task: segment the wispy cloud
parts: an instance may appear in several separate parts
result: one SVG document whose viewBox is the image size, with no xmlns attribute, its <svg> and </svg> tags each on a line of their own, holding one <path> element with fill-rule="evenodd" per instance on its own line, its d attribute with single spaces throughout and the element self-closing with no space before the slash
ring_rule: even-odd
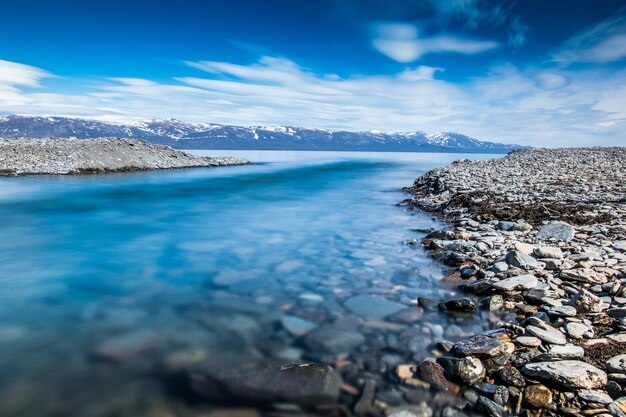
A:
<svg viewBox="0 0 626 417">
<path fill-rule="evenodd" d="M 333 74 L 319 74 L 283 57 L 263 57 L 249 66 L 223 62 L 189 62 L 188 67 L 204 70 L 200 75 L 175 77 L 166 83 L 138 78 L 113 78 L 97 80 L 71 80 L 85 91 L 81 94 L 67 94 L 46 89 L 45 77 L 53 76 L 44 70 L 15 63 L 3 63 L 5 68 L 22 69 L 0 80 L 0 113 L 76 116 L 109 120 L 129 120 L 147 118 L 176 118 L 192 122 L 209 122 L 242 125 L 289 125 L 349 130 L 436 131 L 447 130 L 458 131 L 483 139 L 544 146 L 623 143 L 626 124 L 626 71 L 611 73 L 601 70 L 574 71 L 561 69 L 521 68 L 510 65 L 494 67 L 485 75 L 462 84 L 441 80 L 444 69 L 425 66 L 411 67 L 395 74 L 341 77 Z"/>
<path fill-rule="evenodd" d="M 485 52 L 496 48 L 500 45 L 495 41 L 475 39 L 457 35 L 420 36 L 418 26 L 404 23 L 384 23 L 376 26 L 375 30 L 376 34 L 372 42 L 373 46 L 380 52 L 399 62 L 406 63 L 414 62 L 423 56 L 430 53 L 446 53 L 475 54 Z"/>
<path fill-rule="evenodd" d="M 580 33 L 568 41 L 562 50 L 554 56 L 554 60 L 563 64 L 582 63 L 592 63 L 601 64 L 618 61 L 626 59 L 626 9 L 622 9 L 618 14 Z"/>
</svg>

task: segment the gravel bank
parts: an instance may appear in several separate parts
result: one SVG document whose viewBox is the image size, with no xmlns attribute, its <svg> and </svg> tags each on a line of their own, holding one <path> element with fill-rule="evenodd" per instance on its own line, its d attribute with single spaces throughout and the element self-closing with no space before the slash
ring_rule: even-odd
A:
<svg viewBox="0 0 626 417">
<path fill-rule="evenodd" d="M 0 175 L 18 175 L 41 174 L 61 175 L 68 174 L 91 174 L 98 173 L 200 167 L 207 167 L 248 164 L 249 162 L 243 159 L 226 157 L 198 157 L 182 151 L 175 150 L 167 146 L 151 144 L 145 141 L 116 138 L 105 138 L 84 140 L 55 138 L 43 139 L 20 138 L 22 139 L 0 139 Z"/>
<path fill-rule="evenodd" d="M 452 386 L 459 387 L 463 403 L 442 410 L 442 416 L 461 416 L 475 412 L 495 417 L 510 414 L 626 417 L 626 148 L 586 148 L 582 149 L 542 149 L 515 151 L 502 158 L 480 162 L 459 161 L 418 178 L 412 187 L 405 190 L 415 196 L 402 204 L 407 206 L 427 210 L 448 221 L 449 229 L 430 232 L 421 242 L 429 252 L 453 268 L 444 281 L 455 283 L 469 294 L 468 298 L 440 303 L 440 308 L 450 314 L 466 314 L 482 309 L 501 317 L 496 328 L 468 339 L 440 342 L 433 356 L 405 375 L 407 379 L 421 379 L 437 390 L 450 391 Z M 421 305 L 432 305 L 434 300 L 420 299 Z"/>
</svg>

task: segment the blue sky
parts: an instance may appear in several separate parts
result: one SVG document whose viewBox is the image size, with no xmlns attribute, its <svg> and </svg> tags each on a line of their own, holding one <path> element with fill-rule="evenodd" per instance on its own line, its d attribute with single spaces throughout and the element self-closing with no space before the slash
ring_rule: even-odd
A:
<svg viewBox="0 0 626 417">
<path fill-rule="evenodd" d="M 0 30 L 0 114 L 64 115 L 115 121 L 129 121 L 148 118 L 177 118 L 185 121 L 249 125 L 289 125 L 333 129 L 399 131 L 456 131 L 487 140 L 546 146 L 626 144 L 626 5 L 623 0 L 515 1 L 453 0 L 271 0 L 187 1 L 2 0 Z"/>
</svg>

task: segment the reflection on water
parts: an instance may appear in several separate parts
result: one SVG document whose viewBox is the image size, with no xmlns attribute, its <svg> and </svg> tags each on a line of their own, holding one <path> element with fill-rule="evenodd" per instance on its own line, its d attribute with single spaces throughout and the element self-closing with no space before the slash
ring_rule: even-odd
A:
<svg viewBox="0 0 626 417">
<path fill-rule="evenodd" d="M 429 355 L 428 342 L 435 336 L 454 339 L 480 325 L 479 320 L 462 318 L 445 321 L 437 313 L 413 314 L 416 296 L 439 298 L 452 293 L 436 284 L 442 270 L 418 248 L 402 245 L 402 241 L 421 236 L 409 229 L 427 229 L 435 224 L 426 214 L 409 213 L 393 204 L 405 197 L 398 190 L 429 168 L 449 163 L 460 155 L 367 153 L 258 152 L 228 152 L 262 163 L 252 166 L 81 177 L 32 177 L 0 179 L 0 378 L 0 402 L 3 416 L 199 416 L 214 405 L 191 397 L 177 377 L 193 366 L 235 356 L 243 362 L 263 358 L 308 359 L 335 365 L 338 357 L 353 364 L 353 376 L 343 374 L 346 383 L 356 385 L 360 372 L 384 375 L 393 364 Z M 342 334 L 333 336 L 335 348 L 305 335 L 342 323 Z"/>
</svg>

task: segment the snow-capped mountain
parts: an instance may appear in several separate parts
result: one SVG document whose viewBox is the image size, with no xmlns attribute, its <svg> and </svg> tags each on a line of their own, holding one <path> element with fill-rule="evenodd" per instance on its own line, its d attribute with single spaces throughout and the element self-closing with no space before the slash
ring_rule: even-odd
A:
<svg viewBox="0 0 626 417">
<path fill-rule="evenodd" d="M 457 133 L 446 132 L 430 134 L 421 131 L 396 133 L 374 131 L 364 132 L 335 131 L 284 126 L 260 126 L 244 127 L 204 123 L 192 124 L 172 119 L 162 120 L 148 120 L 123 124 L 75 118 L 55 117 L 5 116 L 0 118 L 0 137 L 10 138 L 23 137 L 73 137 L 83 139 L 102 137 L 116 137 L 144 139 L 154 143 L 167 144 L 177 148 L 188 149 L 270 149 L 303 150 L 364 151 L 419 151 L 499 153 L 508 152 L 521 146 L 482 141 Z"/>
</svg>

